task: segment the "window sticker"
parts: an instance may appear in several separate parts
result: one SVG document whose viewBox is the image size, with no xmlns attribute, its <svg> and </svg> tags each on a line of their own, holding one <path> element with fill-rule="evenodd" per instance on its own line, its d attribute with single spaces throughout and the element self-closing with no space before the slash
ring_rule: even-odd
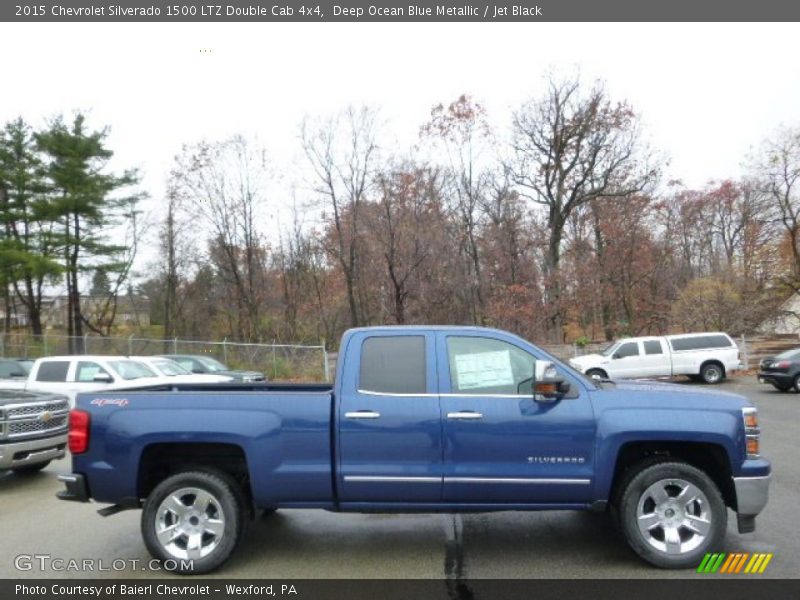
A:
<svg viewBox="0 0 800 600">
<path fill-rule="evenodd" d="M 489 352 L 465 354 L 455 356 L 455 364 L 458 386 L 460 390 L 513 385 L 514 381 L 510 352 L 506 350 Z"/>
</svg>

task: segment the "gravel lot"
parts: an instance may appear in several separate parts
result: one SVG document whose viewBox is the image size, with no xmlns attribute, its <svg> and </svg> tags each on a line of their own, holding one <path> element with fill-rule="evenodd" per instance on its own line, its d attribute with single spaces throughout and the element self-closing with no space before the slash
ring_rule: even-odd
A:
<svg viewBox="0 0 800 600">
<path fill-rule="evenodd" d="M 604 515 L 571 512 L 503 513 L 468 515 L 379 515 L 333 514 L 319 510 L 282 511 L 252 524 L 241 547 L 217 577 L 288 579 L 301 578 L 446 578 L 464 580 L 481 578 L 598 577 L 623 578 L 698 577 L 693 571 L 659 571 L 641 562 L 615 533 Z M 149 558 L 139 534 L 139 511 L 128 511 L 105 519 L 95 514 L 98 506 L 59 502 L 54 495 L 60 488 L 55 475 L 70 471 L 69 460 L 61 460 L 35 476 L 23 477 L 8 473 L 0 474 L 2 545 L 0 552 L 0 578 L 39 577 L 172 577 L 146 568 Z M 722 384 L 720 388 L 745 394 L 760 409 L 763 453 L 773 461 L 774 474 L 769 505 L 758 519 L 755 534 L 739 535 L 735 530 L 735 515 L 729 512 L 729 529 L 725 546 L 718 551 L 771 552 L 776 553 L 764 577 L 797 577 L 800 570 L 800 540 L 797 534 L 797 501 L 800 496 L 800 464 L 798 416 L 800 412 L 800 395 L 779 393 L 755 382 L 753 377 L 739 377 Z M 107 567 L 113 559 L 135 559 L 139 563 L 124 570 L 88 573 L 41 570 L 35 562 L 29 571 L 19 571 L 14 564 L 17 555 L 43 555 L 66 559 L 102 559 Z"/>
</svg>

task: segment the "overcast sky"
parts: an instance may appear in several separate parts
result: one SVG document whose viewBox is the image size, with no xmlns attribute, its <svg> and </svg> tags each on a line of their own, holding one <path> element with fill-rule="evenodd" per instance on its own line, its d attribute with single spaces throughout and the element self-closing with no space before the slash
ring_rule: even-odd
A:
<svg viewBox="0 0 800 600">
<path fill-rule="evenodd" d="M 554 24 L 543 23 L 415 24 L 58 24 L 0 23 L 1 63 L 0 118 L 3 122 L 20 115 L 38 126 L 49 116 L 78 109 L 89 111 L 91 126 L 111 126 L 110 147 L 116 152 L 115 167 L 141 167 L 144 187 L 151 195 L 150 208 L 157 209 L 172 158 L 184 143 L 244 133 L 265 143 L 279 167 L 289 170 L 299 157 L 298 126 L 303 116 L 330 113 L 351 104 L 366 103 L 380 107 L 388 135 L 403 146 L 413 142 L 433 103 L 451 101 L 462 93 L 470 93 L 487 108 L 492 121 L 500 130 L 508 125 L 512 109 L 543 89 L 543 74 L 550 70 L 569 74 L 578 69 L 586 80 L 602 78 L 615 99 L 627 99 L 643 117 L 647 139 L 671 159 L 668 176 L 691 186 L 702 186 L 707 180 L 738 176 L 747 151 L 781 124 L 800 124 L 800 55 L 796 44 L 800 31 L 798 24 Z"/>
</svg>

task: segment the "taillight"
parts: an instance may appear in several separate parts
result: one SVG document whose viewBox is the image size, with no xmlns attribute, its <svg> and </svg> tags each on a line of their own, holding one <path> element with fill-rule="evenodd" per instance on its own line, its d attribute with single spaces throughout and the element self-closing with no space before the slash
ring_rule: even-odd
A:
<svg viewBox="0 0 800 600">
<path fill-rule="evenodd" d="M 790 361 L 778 361 L 780 362 L 773 363 L 770 368 L 783 369 L 787 369 L 790 367 L 791 363 Z"/>
<path fill-rule="evenodd" d="M 82 410 L 74 409 L 69 414 L 69 422 L 68 445 L 70 451 L 73 455 L 83 453 L 88 450 L 89 438 L 90 416 L 88 412 Z"/>
</svg>

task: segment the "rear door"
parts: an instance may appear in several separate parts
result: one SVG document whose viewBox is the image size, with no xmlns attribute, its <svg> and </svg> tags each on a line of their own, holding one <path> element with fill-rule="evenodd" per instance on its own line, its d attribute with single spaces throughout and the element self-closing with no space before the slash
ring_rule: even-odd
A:
<svg viewBox="0 0 800 600">
<path fill-rule="evenodd" d="M 595 423 L 589 393 L 573 380 L 569 397 L 552 403 L 539 403 L 533 399 L 531 384 L 534 356 L 519 344 L 479 334 L 449 333 L 445 331 L 438 335 L 438 360 L 443 375 L 440 382 L 444 437 L 444 501 L 454 503 L 527 504 L 569 502 L 581 502 L 590 499 L 592 487 L 595 432 Z"/>
<path fill-rule="evenodd" d="M 68 382 L 70 377 L 71 365 L 71 360 L 46 360 L 39 363 L 38 367 L 32 377 L 28 388 L 32 390 L 57 393 L 69 393 Z"/>
<path fill-rule="evenodd" d="M 662 377 L 671 375 L 671 364 L 667 347 L 666 342 L 663 338 L 653 337 L 655 338 L 647 338 L 640 341 L 642 354 L 639 360 L 640 366 L 641 377 Z"/>
<path fill-rule="evenodd" d="M 359 368 L 345 369 L 338 405 L 338 482 L 339 498 L 342 504 L 368 502 L 417 503 L 439 502 L 441 498 L 442 478 L 442 443 L 441 418 L 436 377 L 435 336 L 431 331 L 415 332 L 394 331 L 390 333 L 367 331 L 353 335 L 346 349 L 346 359 Z"/>
</svg>

